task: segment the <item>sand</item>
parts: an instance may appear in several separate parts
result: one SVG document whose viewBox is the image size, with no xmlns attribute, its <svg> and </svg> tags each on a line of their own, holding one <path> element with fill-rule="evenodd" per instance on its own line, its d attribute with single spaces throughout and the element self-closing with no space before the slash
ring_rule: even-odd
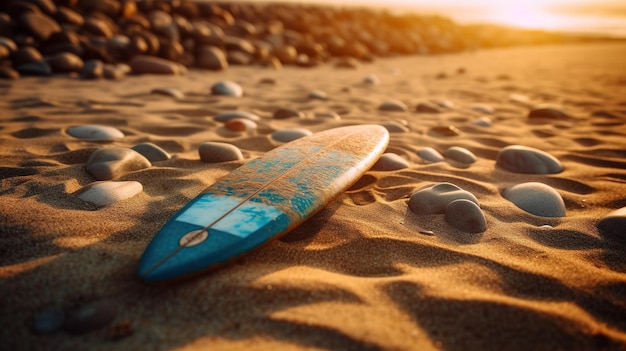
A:
<svg viewBox="0 0 626 351">
<path fill-rule="evenodd" d="M 390 350 L 555 350 L 626 349 L 626 237 L 606 237 L 595 228 L 599 219 L 626 204 L 626 45 L 592 44 L 498 49 L 451 55 L 385 58 L 353 70 L 336 68 L 331 64 L 311 69 L 287 67 L 278 71 L 257 67 L 234 67 L 219 73 L 192 70 L 188 76 L 137 76 L 118 81 L 84 81 L 69 77 L 29 78 L 0 82 L 0 178 L 0 336 L 3 349 L 251 350 L 283 349 Z M 343 195 L 284 239 L 253 253 L 232 266 L 174 285 L 149 287 L 136 278 L 134 270 L 147 243 L 172 214 L 202 190 L 247 161 L 275 147 L 268 135 L 277 130 L 302 127 L 315 132 L 339 126 L 392 121 L 407 123 L 410 132 L 392 133 L 388 151 L 409 160 L 410 168 L 393 171 L 371 171 Z M 143 193 L 106 207 L 94 206 L 71 194 L 95 180 L 83 169 L 90 153 L 100 147 L 129 147 L 147 140 L 160 146 L 174 157 L 115 179 L 139 181 L 143 186 Z M 418 215 L 407 209 L 408 196 L 424 186 L 443 181 L 456 184 L 477 196 L 487 221 L 487 231 L 471 239 L 445 222 L 443 215 Z M 118 312 L 109 327 L 74 336 L 62 330 L 40 336 L 30 331 L 34 316 L 49 305 L 67 309 L 104 300 L 112 301 Z M 528 181 L 544 182 L 557 190 L 565 200 L 567 215 L 561 218 L 538 217 L 521 210 L 500 195 L 505 187 Z M 563 163 L 564 172 L 547 175 L 514 174 L 495 166 L 497 151 L 511 143 L 529 146 L 551 153 Z M 257 131 L 232 136 L 212 116 L 231 109 L 252 112 L 262 117 Z M 229 142 L 241 148 L 245 160 L 214 164 L 199 162 L 198 146 L 207 141 Z M 451 145 L 471 150 L 479 160 L 466 168 L 450 162 L 426 163 L 416 155 L 421 147 L 432 147 L 443 153 Z M 113 141 L 80 140 L 67 135 L 66 129 L 81 124 L 100 124 L 119 128 L 127 136 Z M 546 103 L 563 107 L 574 120 L 531 122 L 526 117 L 531 106 Z M 342 119 L 271 119 L 277 108 L 293 108 L 308 114 L 334 110 Z M 240 98 L 210 96 L 210 86 L 220 79 L 241 83 L 245 95 Z M 418 102 L 451 101 L 455 109 L 439 114 L 412 113 Z M 410 112 L 380 112 L 377 107 L 387 100 L 400 100 L 409 106 Z M 177 88 L 187 96 L 181 100 L 150 93 L 153 88 Z M 428 133 L 432 127 L 455 125 L 461 135 L 448 137 Z M 131 326 L 131 334 L 112 341 L 110 328 Z M 472 110 L 475 104 L 489 104 L 496 110 L 491 116 Z M 313 89 L 327 92 L 327 101 L 307 98 Z M 487 115 L 492 121 L 492 127 L 474 126 L 472 122 Z M 361 83 L 371 73 L 381 79 L 378 85 Z"/>
</svg>

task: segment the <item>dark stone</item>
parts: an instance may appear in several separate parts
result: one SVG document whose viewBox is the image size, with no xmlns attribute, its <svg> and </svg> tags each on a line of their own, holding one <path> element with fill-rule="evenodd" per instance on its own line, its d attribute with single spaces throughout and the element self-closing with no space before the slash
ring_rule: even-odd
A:
<svg viewBox="0 0 626 351">
<path fill-rule="evenodd" d="M 61 28 L 57 22 L 53 19 L 45 14 L 32 12 L 28 12 L 23 14 L 20 18 L 20 22 L 35 38 L 37 40 L 41 42 L 47 40 L 53 33 L 61 31 Z"/>
<path fill-rule="evenodd" d="M 110 39 L 114 34 L 112 29 L 106 21 L 95 17 L 87 17 L 85 21 L 83 29 L 89 33 L 95 36 L 100 36 L 105 38 Z"/>
<path fill-rule="evenodd" d="M 43 60 L 43 56 L 41 54 L 36 48 L 27 46 L 26 47 L 22 47 L 12 53 L 11 58 L 14 66 L 35 62 L 39 62 L 39 61 Z"/>
<path fill-rule="evenodd" d="M 6 67 L 0 66 L 0 78 L 9 79 L 19 79 L 20 75 L 17 71 L 9 67 Z"/>
<path fill-rule="evenodd" d="M 199 49 L 196 58 L 195 63 L 198 67 L 203 68 L 214 70 L 222 70 L 228 67 L 228 62 L 225 54 L 222 49 L 212 46 L 206 46 Z"/>
<path fill-rule="evenodd" d="M 60 53 L 46 59 L 51 68 L 53 72 L 59 72 L 63 73 L 68 72 L 79 72 L 83 68 L 84 64 L 83 60 L 78 56 L 74 54 L 70 53 Z"/>
<path fill-rule="evenodd" d="M 55 17 L 58 22 L 62 24 L 69 24 L 74 25 L 80 27 L 84 25 L 85 20 L 82 14 L 79 13 L 70 8 L 64 6 L 60 6 L 57 12 Z"/>
<path fill-rule="evenodd" d="M 103 67 L 104 65 L 102 61 L 98 60 L 89 60 L 84 63 L 83 67 L 80 72 L 80 77 L 84 79 L 97 79 L 103 77 Z"/>
<path fill-rule="evenodd" d="M 47 76 L 52 74 L 51 68 L 47 62 L 43 60 L 40 61 L 27 63 L 14 66 L 15 68 L 21 75 L 30 76 Z"/>
<path fill-rule="evenodd" d="M 228 51 L 227 54 L 227 60 L 229 64 L 236 65 L 246 65 L 250 64 L 253 60 L 253 57 L 249 54 L 248 53 L 237 50 L 233 51 Z"/>
<path fill-rule="evenodd" d="M 303 118 L 304 114 L 301 112 L 296 110 L 285 108 L 280 108 L 273 113 L 273 118 L 276 119 L 298 118 Z"/>
</svg>

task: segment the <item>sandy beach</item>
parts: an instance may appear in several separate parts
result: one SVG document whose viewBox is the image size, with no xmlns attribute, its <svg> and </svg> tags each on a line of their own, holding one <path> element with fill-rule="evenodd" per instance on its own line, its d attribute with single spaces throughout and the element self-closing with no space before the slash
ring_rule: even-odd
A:
<svg viewBox="0 0 626 351">
<path fill-rule="evenodd" d="M 277 70 L 256 65 L 232 67 L 220 73 L 194 69 L 181 76 L 141 75 L 118 80 L 87 81 L 67 76 L 27 77 L 14 81 L 0 81 L 0 181 L 0 339 L 7 350 L 269 350 L 333 349 L 342 350 L 626 350 L 626 229 L 612 234 L 597 229 L 598 221 L 626 204 L 626 46 L 617 42 L 494 49 L 454 54 L 382 58 L 350 70 L 335 67 L 334 61 L 313 68 L 287 67 Z M 354 124 L 384 124 L 392 131 L 387 153 L 397 154 L 409 164 L 405 169 L 368 171 L 353 187 L 295 231 L 223 269 L 175 285 L 149 286 L 134 275 L 140 255 L 159 228 L 194 196 L 231 171 L 277 146 L 271 135 L 276 131 L 301 127 L 313 132 Z M 139 181 L 141 193 L 105 207 L 81 200 L 75 193 L 96 180 L 84 167 L 96 148 L 129 148 L 144 141 L 156 144 L 172 157 L 115 177 L 115 181 Z M 475 195 L 486 220 L 486 231 L 469 234 L 450 225 L 441 214 L 418 214 L 408 208 L 409 197 L 421 188 L 441 182 L 450 182 Z M 61 330 L 45 334 L 33 333 L 33 322 L 40 311 L 52 307 L 66 311 L 103 302 L 112 310 L 112 321 L 101 328 L 77 335 Z M 524 182 L 540 182 L 554 188 L 563 199 L 567 213 L 562 217 L 533 216 L 502 196 L 505 189 Z M 497 154 L 508 145 L 522 145 L 548 152 L 560 161 L 564 170 L 553 174 L 513 173 L 496 165 Z M 216 163 L 200 162 L 198 147 L 209 140 L 229 143 L 241 149 L 244 160 Z M 452 146 L 464 147 L 476 156 L 476 162 L 466 165 L 452 161 L 426 162 L 417 152 L 427 146 L 443 153 Z M 217 113 L 236 110 L 258 114 L 257 128 L 235 133 L 213 118 Z M 67 134 L 70 127 L 94 124 L 115 127 L 125 135 L 118 139 L 86 140 Z M 567 119 L 528 119 L 530 110 L 546 103 L 567 112 Z M 211 96 L 211 85 L 228 79 L 243 87 L 243 97 Z M 275 119 L 272 114 L 283 107 L 301 111 L 303 118 Z M 394 99 L 407 105 L 408 111 L 381 111 L 378 106 Z M 415 106 L 424 102 L 443 106 L 438 113 L 415 113 Z M 151 92 L 158 88 L 179 90 L 185 97 L 176 98 Z M 326 92 L 327 100 L 309 98 L 310 91 Z M 314 117 L 321 112 L 336 112 L 338 119 Z"/>
</svg>

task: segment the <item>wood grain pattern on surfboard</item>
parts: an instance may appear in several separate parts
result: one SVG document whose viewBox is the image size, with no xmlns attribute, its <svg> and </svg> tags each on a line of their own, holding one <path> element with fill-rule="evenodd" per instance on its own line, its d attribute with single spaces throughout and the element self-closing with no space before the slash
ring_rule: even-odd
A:
<svg viewBox="0 0 626 351">
<path fill-rule="evenodd" d="M 373 166 L 387 146 L 389 138 L 387 130 L 380 125 L 363 125 L 332 129 L 290 142 L 266 153 L 263 157 L 252 160 L 216 182 L 191 201 L 168 221 L 155 236 L 142 255 L 137 272 L 140 278 L 147 282 L 163 282 L 175 280 L 217 268 L 289 232 L 320 210 L 359 179 L 361 175 Z"/>
</svg>

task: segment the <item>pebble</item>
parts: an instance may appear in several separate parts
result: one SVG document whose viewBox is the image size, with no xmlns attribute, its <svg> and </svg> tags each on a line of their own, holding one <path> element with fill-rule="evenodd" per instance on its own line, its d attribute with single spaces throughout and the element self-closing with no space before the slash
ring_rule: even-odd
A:
<svg viewBox="0 0 626 351">
<path fill-rule="evenodd" d="M 513 93 L 509 95 L 509 99 L 512 103 L 513 102 L 524 105 L 530 103 L 530 99 L 528 96 L 520 94 L 514 93 Z"/>
<path fill-rule="evenodd" d="M 559 108 L 555 107 L 547 106 L 542 107 L 538 107 L 531 110 L 528 115 L 528 119 L 542 119 L 561 120 L 565 120 L 573 118 L 563 110 Z"/>
<path fill-rule="evenodd" d="M 61 328 L 65 320 L 65 312 L 60 308 L 53 306 L 41 310 L 34 318 L 32 327 L 32 331 L 38 334 L 44 334 L 53 332 Z"/>
<path fill-rule="evenodd" d="M 418 156 L 424 160 L 424 161 L 431 162 L 440 162 L 444 160 L 444 159 L 443 155 L 433 148 L 431 147 L 424 147 L 417 152 Z"/>
<path fill-rule="evenodd" d="M 409 162 L 400 156 L 394 153 L 384 153 L 380 158 L 374 165 L 371 170 L 378 171 L 393 171 L 408 168 L 409 166 Z"/>
<path fill-rule="evenodd" d="M 484 127 L 491 127 L 492 125 L 492 121 L 489 117 L 485 116 L 483 116 L 471 122 L 474 125 Z"/>
<path fill-rule="evenodd" d="M 468 149 L 456 146 L 448 148 L 445 152 L 445 157 L 452 160 L 462 163 L 469 164 L 476 162 L 477 159 L 475 155 L 470 151 Z"/>
<path fill-rule="evenodd" d="M 79 72 L 83 68 L 84 64 L 83 60 L 78 56 L 72 53 L 64 52 L 48 57 L 46 60 L 49 65 L 54 72 Z"/>
<path fill-rule="evenodd" d="M 363 81 L 365 84 L 374 85 L 378 85 L 380 84 L 380 80 L 377 75 L 372 74 L 368 74 L 363 80 Z"/>
<path fill-rule="evenodd" d="M 74 195 L 86 202 L 92 203 L 99 206 L 107 206 L 112 204 L 132 197 L 142 192 L 143 188 L 142 184 L 136 181 L 99 181 L 91 183 L 75 192 Z"/>
<path fill-rule="evenodd" d="M 124 136 L 123 132 L 113 127 L 101 125 L 82 125 L 68 128 L 67 131 L 68 134 L 76 138 L 83 139 L 110 139 L 123 138 Z"/>
<path fill-rule="evenodd" d="M 274 110 L 273 117 L 275 119 L 279 119 L 298 118 L 303 118 L 305 117 L 303 113 L 299 111 L 293 109 L 285 108 L 281 108 L 275 111 Z"/>
<path fill-rule="evenodd" d="M 198 150 L 201 162 L 211 163 L 226 162 L 230 161 L 243 160 L 243 155 L 240 149 L 234 145 L 226 143 L 218 142 L 205 142 L 200 145 Z"/>
<path fill-rule="evenodd" d="M 128 63 L 133 74 L 154 74 L 177 75 L 185 74 L 187 69 L 183 66 L 176 62 L 153 56 L 137 55 L 131 59 Z"/>
<path fill-rule="evenodd" d="M 410 131 L 406 126 L 398 122 L 394 121 L 387 121 L 380 124 L 384 127 L 391 133 L 406 133 Z"/>
<path fill-rule="evenodd" d="M 346 58 L 342 58 L 337 61 L 335 65 L 336 68 L 354 69 L 358 69 L 361 65 L 359 61 L 354 58 L 350 57 Z"/>
<path fill-rule="evenodd" d="M 257 125 L 254 121 L 244 118 L 233 118 L 224 123 L 224 127 L 230 131 L 235 132 L 242 132 L 251 131 L 257 129 Z"/>
<path fill-rule="evenodd" d="M 272 140 L 284 143 L 292 141 L 306 136 L 314 134 L 309 130 L 301 128 L 294 128 L 292 129 L 286 129 L 273 132 L 271 135 Z"/>
<path fill-rule="evenodd" d="M 170 159 L 171 156 L 165 150 L 151 142 L 146 142 L 134 145 L 131 149 L 139 153 L 148 159 L 151 163 L 154 162 L 164 161 Z"/>
<path fill-rule="evenodd" d="M 445 219 L 449 224 L 462 231 L 470 233 L 478 233 L 486 231 L 486 219 L 481 209 L 475 202 L 465 199 L 459 199 L 451 202 L 447 205 L 445 212 Z"/>
<path fill-rule="evenodd" d="M 103 70 L 103 74 L 105 78 L 113 80 L 117 80 L 121 79 L 125 77 L 127 73 L 125 69 L 123 67 L 125 66 L 121 65 L 105 64 Z"/>
<path fill-rule="evenodd" d="M 34 12 L 25 12 L 20 18 L 20 22 L 37 40 L 41 42 L 45 41 L 53 34 L 61 31 L 61 27 L 55 20 L 48 16 L 42 13 Z"/>
<path fill-rule="evenodd" d="M 12 61 L 15 66 L 31 63 L 34 63 L 43 61 L 43 57 L 41 53 L 36 48 L 29 46 L 23 46 L 18 49 L 12 53 L 11 58 Z"/>
<path fill-rule="evenodd" d="M 429 130 L 429 134 L 436 136 L 445 137 L 452 137 L 457 136 L 461 134 L 460 130 L 456 127 L 452 125 L 448 126 L 437 126 L 433 127 Z"/>
<path fill-rule="evenodd" d="M 238 84 L 232 81 L 219 81 L 212 85 L 211 91 L 212 95 L 219 95 L 239 97 L 243 96 L 243 91 L 242 87 Z"/>
<path fill-rule="evenodd" d="M 311 99 L 322 100 L 326 100 L 328 99 L 328 95 L 324 91 L 318 90 L 313 90 L 315 91 L 311 91 L 308 95 L 308 98 Z"/>
<path fill-rule="evenodd" d="M 82 334 L 102 328 L 109 324 L 114 320 L 117 313 L 117 308 L 112 302 L 106 301 L 100 301 L 69 310 L 63 327 L 68 332 L 72 334 Z"/>
<path fill-rule="evenodd" d="M 403 112 L 409 111 L 407 105 L 401 101 L 395 100 L 389 100 L 391 101 L 386 101 L 380 104 L 378 108 L 381 111 Z"/>
<path fill-rule="evenodd" d="M 543 151 L 530 147 L 518 145 L 510 145 L 500 150 L 497 155 L 496 161 L 496 165 L 501 167 L 509 171 L 517 173 L 534 174 L 553 174 L 561 172 L 563 168 L 559 160 L 553 156 Z"/>
<path fill-rule="evenodd" d="M 564 217 L 566 210 L 564 202 L 560 194 L 553 188 L 543 183 L 535 182 L 529 182 L 518 184 L 508 188 L 503 191 L 503 197 L 510 201 L 525 211 L 538 216 L 551 217 Z"/>
<path fill-rule="evenodd" d="M 421 102 L 420 104 L 419 102 L 415 109 L 415 112 L 420 113 L 440 113 L 442 112 L 440 108 L 436 105 L 432 103 L 428 102 Z"/>
<path fill-rule="evenodd" d="M 172 88 L 155 88 L 151 90 L 151 94 L 156 94 L 168 96 L 178 99 L 183 99 L 185 96 L 180 90 Z"/>
<path fill-rule="evenodd" d="M 101 148 L 94 151 L 90 156 L 85 167 L 87 172 L 97 180 L 110 180 L 133 171 L 149 168 L 151 166 L 151 162 L 141 154 L 129 148 Z"/>
<path fill-rule="evenodd" d="M 0 67 L 0 78 L 11 79 L 18 79 L 21 77 L 20 76 L 19 72 L 9 67 Z"/>
<path fill-rule="evenodd" d="M 48 76 L 52 74 L 52 70 L 50 66 L 46 61 L 42 60 L 42 61 L 26 63 L 17 65 L 13 68 L 22 75 L 27 76 Z"/>
<path fill-rule="evenodd" d="M 626 243 L 626 207 L 623 207 L 610 213 L 605 216 L 598 222 L 597 227 L 602 231 L 610 235 L 616 236 L 616 238 Z"/>
<path fill-rule="evenodd" d="M 222 112 L 214 116 L 214 120 L 220 122 L 225 123 L 232 119 L 247 119 L 251 121 L 259 121 L 260 117 L 255 114 L 247 112 L 241 111 L 228 111 Z"/>
<path fill-rule="evenodd" d="M 491 105 L 485 104 L 476 104 L 472 106 L 471 107 L 472 110 L 481 113 L 488 114 L 492 114 L 496 111 L 495 110 Z"/>
<path fill-rule="evenodd" d="M 81 78 L 86 79 L 97 79 L 103 77 L 104 71 L 104 63 L 100 60 L 87 60 L 84 64 L 79 74 Z"/>
<path fill-rule="evenodd" d="M 228 61 L 225 52 L 221 49 L 217 47 L 213 46 L 204 46 L 199 49 L 197 53 L 195 63 L 198 67 L 207 69 L 217 71 L 223 70 L 229 67 Z"/>
<path fill-rule="evenodd" d="M 408 203 L 410 209 L 417 214 L 444 214 L 448 205 L 453 201 L 463 199 L 471 201 L 478 205 L 478 200 L 473 194 L 451 183 L 442 182 L 421 189 L 412 194 Z"/>
</svg>

